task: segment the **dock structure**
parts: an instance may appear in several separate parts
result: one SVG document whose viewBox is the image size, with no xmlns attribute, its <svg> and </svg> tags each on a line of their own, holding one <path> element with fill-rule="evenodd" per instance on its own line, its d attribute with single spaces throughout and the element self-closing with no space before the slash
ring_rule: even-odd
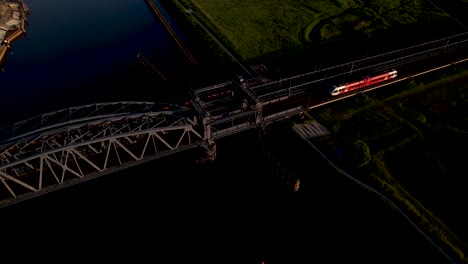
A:
<svg viewBox="0 0 468 264">
<path fill-rule="evenodd" d="M 2 66 L 6 58 L 6 54 L 8 50 L 8 48 L 7 47 L 2 45 L 0 48 L 0 68 L 3 72 L 3 68 Z"/>
<path fill-rule="evenodd" d="M 176 33 L 172 28 L 168 22 L 161 13 L 156 6 L 153 1 L 154 0 L 145 0 L 145 1 L 149 6 L 154 13 L 161 21 L 165 27 L 168 31 L 172 38 L 183 52 L 184 54 L 190 62 L 192 64 L 196 64 L 198 63 L 194 57 L 183 43 Z"/>
<path fill-rule="evenodd" d="M 29 9 L 26 4 L 25 4 L 23 0 L 18 0 L 22 7 L 24 12 L 28 15 L 30 15 L 30 13 Z"/>
<path fill-rule="evenodd" d="M 148 58 L 143 55 L 141 51 L 140 50 L 137 54 L 137 60 L 142 66 L 147 67 L 150 71 L 154 73 L 162 80 L 168 80 L 168 79 L 165 74 L 162 73 Z"/>
<path fill-rule="evenodd" d="M 26 23 L 26 14 L 29 14 L 29 10 L 26 5 L 22 0 L 19 0 L 21 4 L 13 2 L 0 3 L 0 69 L 3 70 L 2 66 L 6 59 L 8 51 L 11 51 L 11 44 L 23 35 L 26 35 L 25 25 Z"/>
</svg>

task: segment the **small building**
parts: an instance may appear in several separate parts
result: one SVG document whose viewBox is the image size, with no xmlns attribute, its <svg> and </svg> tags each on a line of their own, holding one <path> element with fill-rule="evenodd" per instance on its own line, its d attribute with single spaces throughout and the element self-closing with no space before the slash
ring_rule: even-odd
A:
<svg viewBox="0 0 468 264">
<path fill-rule="evenodd" d="M 20 4 L 14 3 L 8 3 L 10 4 L 6 4 L 8 5 L 10 9 L 19 11 L 20 10 L 19 5 Z"/>
<path fill-rule="evenodd" d="M 2 46 L 3 41 L 6 37 L 7 30 L 5 30 L 2 28 L 0 28 L 0 46 Z"/>
<path fill-rule="evenodd" d="M 21 16 L 19 11 L 13 11 L 11 17 L 11 19 L 18 20 L 20 20 Z"/>
<path fill-rule="evenodd" d="M 9 30 L 19 29 L 21 24 L 21 20 L 11 19 L 5 23 L 9 28 Z"/>
</svg>

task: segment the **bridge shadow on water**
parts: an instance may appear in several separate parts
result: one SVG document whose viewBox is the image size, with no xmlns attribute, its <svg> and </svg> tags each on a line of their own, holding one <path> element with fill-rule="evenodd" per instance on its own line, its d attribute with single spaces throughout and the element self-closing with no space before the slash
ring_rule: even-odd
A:
<svg viewBox="0 0 468 264">
<path fill-rule="evenodd" d="M 446 263 L 439 253 L 395 211 L 388 208 L 377 198 L 329 169 L 329 167 L 287 128 L 280 126 L 260 137 L 258 131 L 251 131 L 220 140 L 217 144 L 218 157 L 212 162 L 199 164 L 194 161 L 202 153 L 201 149 L 190 150 L 109 175 L 0 209 L 3 226 L 8 228 L 3 234 L 5 257 L 13 257 L 20 242 L 26 250 L 50 250 L 66 252 L 79 260 L 93 259 L 110 261 L 128 259 L 133 262 L 146 261 L 178 263 L 285 263 L 339 263 L 351 261 L 362 263 Z M 282 174 L 273 171 L 274 167 L 267 153 L 271 153 L 293 177 L 302 180 L 299 191 L 293 192 L 291 186 L 286 184 Z M 35 259 L 49 259 L 50 255 L 36 255 Z M 43 243 L 36 239 L 46 237 L 53 242 Z"/>
</svg>

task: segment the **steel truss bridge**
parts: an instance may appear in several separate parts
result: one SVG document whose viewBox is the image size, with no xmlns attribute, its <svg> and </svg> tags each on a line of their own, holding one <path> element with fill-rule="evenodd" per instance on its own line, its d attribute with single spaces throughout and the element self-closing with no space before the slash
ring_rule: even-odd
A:
<svg viewBox="0 0 468 264">
<path fill-rule="evenodd" d="M 13 124 L 0 129 L 0 208 L 5 206 L 139 164 L 200 146 L 206 150 L 206 159 L 214 159 L 216 155 L 216 140 L 250 129 L 263 128 L 277 121 L 289 118 L 319 106 L 349 97 L 354 94 L 332 98 L 328 94 L 328 83 L 348 80 L 352 76 L 358 76 L 410 65 L 405 73 L 399 70 L 399 78 L 371 88 L 376 88 L 412 78 L 418 75 L 465 61 L 468 57 L 468 32 L 387 53 L 338 65 L 334 65 L 300 75 L 278 80 L 271 80 L 261 74 L 255 78 L 234 80 L 191 91 L 191 99 L 179 104 L 173 103 L 138 102 L 116 102 L 85 105 L 42 114 Z M 323 94 L 325 99 L 317 100 Z"/>
</svg>

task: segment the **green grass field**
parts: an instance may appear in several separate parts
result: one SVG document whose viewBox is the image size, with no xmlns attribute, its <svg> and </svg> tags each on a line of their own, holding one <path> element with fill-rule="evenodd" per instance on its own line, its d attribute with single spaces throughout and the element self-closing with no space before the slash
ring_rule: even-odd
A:
<svg viewBox="0 0 468 264">
<path fill-rule="evenodd" d="M 468 169 L 466 162 L 468 143 L 468 68 L 435 73 L 419 78 L 413 83 L 400 84 L 347 99 L 342 102 L 311 111 L 310 115 L 333 132 L 329 135 L 315 139 L 316 143 L 330 155 L 358 140 L 365 142 L 371 151 L 371 162 L 363 167 L 354 169 L 347 156 L 343 155 L 343 163 L 353 174 L 375 184 L 380 187 L 406 207 L 421 222 L 419 223 L 454 251 L 464 263 L 468 263 L 466 256 L 467 250 L 468 234 L 465 226 L 468 219 L 462 212 L 468 197 L 466 192 Z"/>
<path fill-rule="evenodd" d="M 391 1 L 377 0 L 337 0 L 329 1 L 321 0 L 313 1 L 277 0 L 226 0 L 222 1 L 204 0 L 179 0 L 183 5 L 194 10 L 194 14 L 244 61 L 290 49 L 300 49 L 312 43 L 322 43 L 326 44 L 330 41 L 340 40 L 351 35 L 358 35 L 362 38 L 372 38 L 384 35 L 393 28 L 402 28 L 407 25 L 419 24 L 437 20 L 446 16 L 424 0 L 395 0 Z"/>
</svg>

